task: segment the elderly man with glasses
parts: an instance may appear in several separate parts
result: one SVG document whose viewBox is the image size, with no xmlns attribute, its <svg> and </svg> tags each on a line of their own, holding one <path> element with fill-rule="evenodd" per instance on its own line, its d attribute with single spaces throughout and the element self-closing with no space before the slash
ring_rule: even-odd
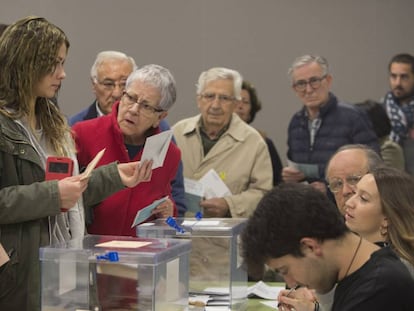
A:
<svg viewBox="0 0 414 311">
<path fill-rule="evenodd" d="M 352 105 L 338 100 L 336 96 L 330 92 L 333 78 L 329 71 L 329 67 L 326 59 L 320 56 L 304 55 L 295 60 L 288 72 L 291 80 L 293 90 L 303 104 L 303 108 L 292 116 L 288 129 L 288 150 L 287 157 L 291 164 L 282 170 L 282 177 L 285 182 L 301 182 L 305 181 L 323 192 L 327 192 L 325 181 L 325 168 L 329 159 L 338 148 L 347 144 L 362 144 L 367 145 L 379 152 L 379 147 L 376 136 L 366 115 Z"/>
<path fill-rule="evenodd" d="M 92 84 L 92 88 L 96 98 L 92 104 L 75 115 L 69 118 L 69 122 L 71 126 L 78 122 L 98 117 L 109 114 L 111 112 L 113 104 L 121 99 L 125 86 L 129 74 L 137 68 L 134 59 L 119 51 L 103 51 L 98 53 L 94 63 L 91 68 L 90 75 Z"/>
<path fill-rule="evenodd" d="M 211 197 L 201 200 L 198 207 L 203 210 L 205 216 L 214 217 L 232 217 L 237 218 L 250 216 L 263 196 L 272 186 L 272 166 L 266 143 L 258 132 L 242 120 L 237 114 L 233 112 L 241 93 L 242 77 L 236 70 L 221 68 L 213 68 L 201 73 L 197 86 L 197 104 L 201 113 L 196 116 L 182 120 L 173 126 L 174 135 L 181 151 L 185 178 L 197 181 L 212 169 L 213 169 L 231 192 L 220 197 Z"/>
<path fill-rule="evenodd" d="M 345 215 L 345 203 L 355 192 L 355 187 L 363 175 L 367 174 L 380 165 L 383 165 L 384 163 L 379 154 L 368 146 L 359 144 L 351 144 L 340 147 L 333 155 L 329 161 L 326 168 L 326 179 L 329 189 L 333 194 L 335 198 L 336 204 L 341 214 Z"/>
</svg>

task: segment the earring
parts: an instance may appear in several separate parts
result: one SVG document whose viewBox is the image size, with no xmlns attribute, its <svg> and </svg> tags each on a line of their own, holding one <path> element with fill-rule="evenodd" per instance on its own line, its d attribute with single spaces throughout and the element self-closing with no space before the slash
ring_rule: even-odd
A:
<svg viewBox="0 0 414 311">
<path fill-rule="evenodd" d="M 388 231 L 388 227 L 383 225 L 381 225 L 380 228 L 380 232 L 381 236 L 385 236 L 384 237 L 387 235 Z"/>
</svg>

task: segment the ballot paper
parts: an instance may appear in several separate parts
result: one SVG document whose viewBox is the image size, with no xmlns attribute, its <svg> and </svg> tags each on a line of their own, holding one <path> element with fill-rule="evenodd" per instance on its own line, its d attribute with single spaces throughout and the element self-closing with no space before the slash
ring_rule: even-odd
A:
<svg viewBox="0 0 414 311">
<path fill-rule="evenodd" d="M 308 178 L 320 178 L 319 173 L 318 165 L 316 164 L 297 163 L 292 161 L 288 159 L 287 162 L 288 162 L 288 166 L 296 169 L 300 171 Z"/>
<path fill-rule="evenodd" d="M 285 289 L 285 287 L 283 286 L 270 286 L 263 282 L 264 281 L 260 281 L 249 287 L 248 288 L 248 297 L 251 298 L 261 298 L 271 300 L 276 300 L 278 296 L 280 291 Z"/>
<path fill-rule="evenodd" d="M 217 173 L 214 169 L 210 169 L 204 176 L 199 179 L 199 184 L 200 182 L 203 186 L 204 190 L 204 197 L 207 199 L 218 197 L 219 198 L 227 196 L 232 195 L 232 194 L 230 190 Z"/>
<path fill-rule="evenodd" d="M 155 135 L 151 136 L 146 139 L 141 159 L 141 161 L 148 160 L 153 160 L 152 169 L 158 168 L 163 166 L 164 160 L 166 156 L 173 133 L 172 130 L 167 130 Z"/>
<path fill-rule="evenodd" d="M 149 218 L 152 214 L 152 212 L 156 207 L 162 203 L 167 200 L 168 196 L 166 196 L 158 200 L 156 200 L 152 203 L 144 208 L 138 211 L 132 224 L 131 228 L 143 222 Z"/>
<path fill-rule="evenodd" d="M 0 267 L 10 260 L 9 256 L 8 255 L 4 249 L 1 243 L 0 244 Z"/>
<path fill-rule="evenodd" d="M 89 163 L 85 170 L 81 175 L 80 181 L 81 180 L 83 180 L 89 178 L 94 168 L 95 168 L 99 161 L 102 157 L 106 149 L 105 147 L 104 149 L 103 149 L 97 153 L 93 160 Z"/>
<path fill-rule="evenodd" d="M 200 202 L 203 200 L 204 196 L 204 185 L 199 182 L 195 180 L 184 177 L 184 181 L 185 197 L 186 202 L 187 212 L 194 213 L 194 214 L 201 211 L 201 209 Z"/>
</svg>

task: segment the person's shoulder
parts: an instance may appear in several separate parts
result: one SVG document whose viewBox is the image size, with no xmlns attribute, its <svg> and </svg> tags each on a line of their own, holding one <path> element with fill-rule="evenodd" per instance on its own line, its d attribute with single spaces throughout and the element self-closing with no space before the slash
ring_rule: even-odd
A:
<svg viewBox="0 0 414 311">
<path fill-rule="evenodd" d="M 233 136 L 236 139 L 242 141 L 256 141 L 260 144 L 265 143 L 264 139 L 257 129 L 256 129 L 242 120 L 237 114 L 233 114 L 232 120 L 229 129 L 229 134 Z"/>
<path fill-rule="evenodd" d="M 339 110 L 341 114 L 342 113 L 347 113 L 351 115 L 360 116 L 364 115 L 364 112 L 359 108 L 355 105 L 344 101 L 338 101 L 337 106 L 337 110 Z"/>
<path fill-rule="evenodd" d="M 161 131 L 165 131 L 170 129 L 170 126 L 167 120 L 166 119 L 162 119 L 160 122 L 159 127 Z"/>
<path fill-rule="evenodd" d="M 111 123 L 111 115 L 104 115 L 106 116 L 96 117 L 98 118 L 89 119 L 78 122 L 74 124 L 72 128 L 76 132 L 80 130 L 93 130 L 99 127 L 101 129 L 106 126 L 106 125 Z M 101 131 L 102 130 L 98 131 L 101 132 Z"/>
<path fill-rule="evenodd" d="M 172 128 L 175 134 L 181 133 L 185 133 L 189 131 L 192 131 L 197 125 L 200 115 L 198 115 L 180 120 L 172 126 Z"/>
<path fill-rule="evenodd" d="M 387 246 L 380 249 L 374 252 L 371 256 L 372 261 L 374 262 L 375 266 L 381 269 L 380 275 L 386 279 L 395 279 L 393 278 L 401 279 L 407 277 L 407 270 L 405 266 L 400 259 L 391 248 L 392 247 Z M 414 290 L 414 282 L 412 287 Z"/>
<path fill-rule="evenodd" d="M 86 117 L 91 109 L 95 104 L 96 103 L 94 103 L 89 106 L 81 110 L 81 111 L 74 115 L 68 118 L 68 122 L 70 126 L 74 126 L 77 123 L 85 120 Z"/>
</svg>

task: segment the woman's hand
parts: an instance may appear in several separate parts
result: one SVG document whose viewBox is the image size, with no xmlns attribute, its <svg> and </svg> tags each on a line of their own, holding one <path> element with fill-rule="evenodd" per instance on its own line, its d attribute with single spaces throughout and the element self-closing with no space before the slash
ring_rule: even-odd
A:
<svg viewBox="0 0 414 311">
<path fill-rule="evenodd" d="M 81 175 L 74 176 L 68 177 L 58 181 L 58 185 L 60 200 L 60 206 L 62 211 L 65 212 L 74 206 L 79 199 L 82 195 L 82 193 L 86 190 L 88 183 L 88 179 L 81 180 Z"/>
<path fill-rule="evenodd" d="M 152 171 L 152 165 L 153 161 L 144 160 L 143 162 L 134 162 L 122 163 L 118 164 L 118 171 L 122 181 L 124 185 L 131 188 L 136 186 L 141 182 L 151 181 Z"/>
<path fill-rule="evenodd" d="M 174 204 L 172 200 L 168 198 L 167 199 L 156 207 L 152 212 L 153 215 L 158 218 L 166 218 L 170 216 L 173 217 L 174 215 Z"/>
</svg>

